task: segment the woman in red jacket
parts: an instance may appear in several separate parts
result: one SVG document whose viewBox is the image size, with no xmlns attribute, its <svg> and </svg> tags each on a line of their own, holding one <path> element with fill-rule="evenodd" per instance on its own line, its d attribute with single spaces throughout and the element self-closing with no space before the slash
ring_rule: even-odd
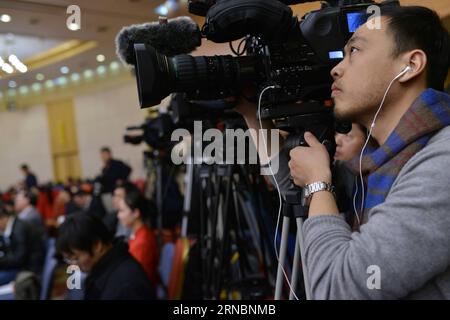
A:
<svg viewBox="0 0 450 320">
<path fill-rule="evenodd" d="M 155 234 L 149 227 L 147 224 L 151 213 L 149 203 L 140 192 L 139 190 L 132 188 L 125 188 L 125 197 L 119 201 L 119 205 L 118 218 L 121 224 L 131 230 L 131 235 L 129 241 L 129 252 L 142 266 L 154 287 L 156 288 L 158 276 L 157 274 L 158 256 L 158 251 Z"/>
</svg>

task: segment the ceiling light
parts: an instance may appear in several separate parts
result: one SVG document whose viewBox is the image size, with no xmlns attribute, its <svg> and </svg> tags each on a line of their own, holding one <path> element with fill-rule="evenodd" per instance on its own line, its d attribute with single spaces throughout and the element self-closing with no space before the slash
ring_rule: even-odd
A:
<svg viewBox="0 0 450 320">
<path fill-rule="evenodd" d="M 63 74 L 67 74 L 71 71 L 70 70 L 67 66 L 64 66 L 60 68 L 60 72 Z"/>
<path fill-rule="evenodd" d="M 34 92 L 39 92 L 41 90 L 42 86 L 40 83 L 33 83 L 31 87 Z"/>
<path fill-rule="evenodd" d="M 57 85 L 63 86 L 67 85 L 67 81 L 68 82 L 66 77 L 62 76 L 62 77 L 57 78 L 55 81 Z"/>
<path fill-rule="evenodd" d="M 112 63 L 111 61 L 110 68 L 112 71 L 116 71 L 120 68 L 120 64 L 116 61 L 113 61 Z"/>
<path fill-rule="evenodd" d="M 20 72 L 22 73 L 26 73 L 28 70 L 27 66 L 21 62 L 19 58 L 16 55 L 12 54 L 11 54 L 8 59 L 11 64 Z"/>
<path fill-rule="evenodd" d="M 99 75 L 102 75 L 106 73 L 106 67 L 102 65 L 98 67 L 97 70 L 96 70 Z"/>
<path fill-rule="evenodd" d="M 0 17 L 0 21 L 6 23 L 10 22 L 11 20 L 11 16 L 7 14 L 2 14 Z"/>
<path fill-rule="evenodd" d="M 104 62 L 106 58 L 105 57 L 104 55 L 100 54 L 98 56 L 97 54 L 96 60 L 99 62 Z"/>
<path fill-rule="evenodd" d="M 3 71 L 9 74 L 12 74 L 14 71 L 13 67 L 7 63 L 5 61 L 2 65 L 2 67 L 1 67 Z"/>
<path fill-rule="evenodd" d="M 46 78 L 45 77 L 42 73 L 38 73 L 36 76 L 36 80 L 41 81 L 42 81 Z"/>
<path fill-rule="evenodd" d="M 54 87 L 54 84 L 52 80 L 47 80 L 45 83 L 45 87 L 49 89 Z"/>
<path fill-rule="evenodd" d="M 16 66 L 15 66 L 18 71 L 22 73 L 26 73 L 28 70 L 27 66 L 23 65 L 25 64 L 20 64 Z"/>
<path fill-rule="evenodd" d="M 80 81 L 80 77 L 81 78 L 80 74 L 76 73 L 73 73 L 70 77 L 73 82 L 77 82 Z"/>
<path fill-rule="evenodd" d="M 155 9 L 155 12 L 159 15 L 163 16 L 167 16 L 169 12 L 168 7 L 164 4 L 163 4 L 159 6 Z"/>
<path fill-rule="evenodd" d="M 94 73 L 92 70 L 88 69 L 89 70 L 85 70 L 83 74 L 85 78 L 85 79 L 89 79 L 93 77 Z"/>
<path fill-rule="evenodd" d="M 19 89 L 20 94 L 23 95 L 27 95 L 29 92 L 29 88 L 26 86 L 21 86 Z"/>
<path fill-rule="evenodd" d="M 11 88 L 16 88 L 17 87 L 17 83 L 15 81 L 11 80 L 10 82 L 9 80 L 8 86 Z"/>
</svg>

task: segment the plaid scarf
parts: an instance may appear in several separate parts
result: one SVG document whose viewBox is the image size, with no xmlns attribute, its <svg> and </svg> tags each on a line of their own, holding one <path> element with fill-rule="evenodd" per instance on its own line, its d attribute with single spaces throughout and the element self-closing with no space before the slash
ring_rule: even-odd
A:
<svg viewBox="0 0 450 320">
<path fill-rule="evenodd" d="M 431 89 L 427 89 L 419 96 L 408 110 L 402 117 L 394 131 L 390 135 L 385 143 L 381 146 L 370 152 L 365 152 L 362 161 L 362 172 L 366 187 L 366 196 L 362 222 L 367 221 L 369 210 L 384 202 L 394 182 L 400 171 L 410 158 L 422 149 L 429 141 L 433 135 L 446 126 L 450 125 L 450 97 L 448 94 Z M 353 173 L 359 177 L 359 155 L 348 162 L 348 167 Z"/>
</svg>

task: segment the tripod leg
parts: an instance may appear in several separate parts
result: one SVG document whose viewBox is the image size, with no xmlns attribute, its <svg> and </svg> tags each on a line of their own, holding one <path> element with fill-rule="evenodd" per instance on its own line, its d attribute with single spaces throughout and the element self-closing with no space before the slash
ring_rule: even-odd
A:
<svg viewBox="0 0 450 320">
<path fill-rule="evenodd" d="M 280 248 L 278 265 L 276 285 L 275 292 L 275 300 L 281 300 L 282 291 L 284 280 L 283 266 L 286 258 L 287 247 L 288 243 L 288 238 L 290 219 L 288 216 L 283 216 L 283 224 L 282 228 Z"/>
<path fill-rule="evenodd" d="M 305 261 L 304 252 L 304 242 L 302 230 L 303 226 L 303 219 L 299 217 L 297 219 L 296 217 L 297 229 L 297 235 L 301 256 L 302 270 L 304 282 L 305 291 L 306 295 L 306 299 L 309 300 L 311 299 L 311 295 L 310 290 L 308 275 Z"/>
<path fill-rule="evenodd" d="M 295 242 L 295 250 L 293 263 L 293 267 L 291 281 L 291 289 L 293 290 L 290 290 L 289 300 L 295 300 L 294 292 L 296 294 L 298 279 L 300 264 L 301 255 L 300 250 L 300 244 L 298 240 L 298 235 L 295 237 L 297 238 Z"/>
</svg>

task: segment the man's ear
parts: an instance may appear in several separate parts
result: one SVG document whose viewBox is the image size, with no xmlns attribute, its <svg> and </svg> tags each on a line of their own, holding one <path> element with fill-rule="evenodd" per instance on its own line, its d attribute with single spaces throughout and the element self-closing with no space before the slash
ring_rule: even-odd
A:
<svg viewBox="0 0 450 320">
<path fill-rule="evenodd" d="M 410 70 L 403 75 L 399 80 L 400 83 L 405 83 L 409 81 L 418 77 L 424 76 L 426 82 L 427 59 L 426 53 L 422 50 L 416 49 L 405 54 L 402 60 L 405 67 L 408 66 L 410 67 Z"/>
<path fill-rule="evenodd" d="M 96 256 L 102 253 L 103 247 L 102 241 L 98 240 L 94 243 L 93 247 L 93 251 L 92 249 L 93 256 Z"/>
</svg>

